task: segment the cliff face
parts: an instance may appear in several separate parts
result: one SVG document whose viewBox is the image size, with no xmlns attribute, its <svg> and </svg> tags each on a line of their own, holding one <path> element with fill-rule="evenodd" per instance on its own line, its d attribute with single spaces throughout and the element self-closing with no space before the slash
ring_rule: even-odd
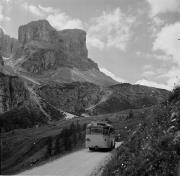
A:
<svg viewBox="0 0 180 176">
<path fill-rule="evenodd" d="M 99 86 L 96 85 L 91 83 L 87 83 L 73 82 L 75 83 L 70 83 L 62 84 L 54 83 L 48 84 L 44 86 L 39 87 L 36 92 L 41 97 L 45 99 L 52 104 L 58 108 L 63 110 L 64 111 L 78 115 L 81 115 L 84 111 L 85 113 L 85 109 L 99 102 L 102 97 L 102 93 L 103 93 Z"/>
<path fill-rule="evenodd" d="M 28 99 L 28 91 L 25 89 L 23 81 L 21 80 L 16 76 L 9 76 L 4 74 L 0 72 L 0 114 L 10 110 L 18 106 L 24 102 L 24 101 Z"/>
<path fill-rule="evenodd" d="M 50 25 L 46 20 L 42 20 L 38 21 L 35 21 L 23 26 L 20 26 L 19 31 L 19 42 L 23 44 L 24 56 L 24 62 L 22 66 L 27 70 L 33 73 L 42 72 L 48 69 L 54 69 L 58 67 L 75 67 L 81 70 L 85 70 L 93 68 L 98 69 L 97 64 L 96 64 L 88 58 L 88 52 L 86 46 L 86 34 L 84 31 L 77 29 L 69 30 L 57 31 L 52 27 Z"/>
<path fill-rule="evenodd" d="M 27 82 L 25 82 L 20 78 L 18 76 L 14 76 L 6 75 L 0 72 L 0 127 L 2 131 L 9 131 L 14 129 L 23 128 L 35 127 L 36 125 L 40 125 L 47 124 L 51 121 L 57 120 L 61 119 L 65 117 L 64 113 L 59 109 L 57 109 L 51 106 L 48 102 L 44 101 L 34 92 L 32 88 L 28 87 Z"/>
<path fill-rule="evenodd" d="M 8 58 L 13 56 L 13 53 L 15 53 L 17 49 L 20 45 L 20 44 L 17 39 L 12 38 L 4 33 L 2 29 L 0 27 L 0 52 L 2 55 L 3 56 Z"/>
<path fill-rule="evenodd" d="M 23 44 L 25 44 L 33 40 L 48 42 L 53 42 L 53 39 L 56 39 L 56 33 L 55 29 L 52 28 L 49 23 L 45 20 L 41 20 L 37 22 L 31 22 L 27 25 L 24 25 L 19 27 L 18 36 L 18 40 Z"/>
</svg>

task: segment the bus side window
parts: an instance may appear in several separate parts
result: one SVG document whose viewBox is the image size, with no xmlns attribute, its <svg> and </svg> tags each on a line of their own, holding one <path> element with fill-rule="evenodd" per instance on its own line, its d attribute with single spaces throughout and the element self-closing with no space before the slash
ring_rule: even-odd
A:
<svg viewBox="0 0 180 176">
<path fill-rule="evenodd" d="M 107 128 L 103 128 L 103 134 L 106 135 L 108 134 L 109 130 L 109 128 L 105 127 Z"/>
<path fill-rule="evenodd" d="M 110 128 L 110 132 L 108 133 L 112 134 L 115 134 L 115 132 L 113 128 Z"/>
</svg>

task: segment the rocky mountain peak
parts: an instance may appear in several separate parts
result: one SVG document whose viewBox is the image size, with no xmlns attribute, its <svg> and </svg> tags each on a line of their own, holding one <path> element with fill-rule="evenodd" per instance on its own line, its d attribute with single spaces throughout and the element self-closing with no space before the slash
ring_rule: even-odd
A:
<svg viewBox="0 0 180 176">
<path fill-rule="evenodd" d="M 117 83 L 116 81 L 102 73 L 99 69 L 97 64 L 92 60 L 88 56 L 88 52 L 86 44 L 86 32 L 80 29 L 67 29 L 58 31 L 51 26 L 47 20 L 40 20 L 36 21 L 33 21 L 27 24 L 20 26 L 18 32 L 18 40 L 12 38 L 8 36 L 1 32 L 3 36 L 0 40 L 0 48 L 2 51 L 2 57 L 11 57 L 13 63 L 14 61 L 13 67 L 17 67 L 17 70 L 22 70 L 28 74 L 32 75 L 35 80 L 40 73 L 41 76 L 41 80 L 55 80 L 59 82 L 72 82 L 77 81 L 86 82 L 91 82 L 99 85 L 112 85 Z"/>
<path fill-rule="evenodd" d="M 33 21 L 25 25 L 20 26 L 19 29 L 18 34 L 18 38 L 19 42 L 20 42 L 24 44 L 32 40 L 42 41 L 51 42 L 52 42 L 55 36 L 56 30 L 51 26 L 47 20 L 40 20 L 36 21 Z"/>
</svg>

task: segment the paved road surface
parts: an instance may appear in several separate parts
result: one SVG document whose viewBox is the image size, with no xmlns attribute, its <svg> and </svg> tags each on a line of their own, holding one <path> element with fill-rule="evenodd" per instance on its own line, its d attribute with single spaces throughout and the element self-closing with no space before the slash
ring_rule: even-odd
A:
<svg viewBox="0 0 180 176">
<path fill-rule="evenodd" d="M 69 154 L 56 160 L 46 164 L 21 173 L 20 175 L 49 175 L 68 176 L 90 176 L 94 170 L 98 169 L 98 167 L 102 164 L 104 160 L 108 159 L 111 155 L 111 152 L 92 152 L 87 149 L 85 149 L 72 153 Z M 120 145 L 122 143 L 118 143 L 117 142 L 116 147 Z"/>
</svg>

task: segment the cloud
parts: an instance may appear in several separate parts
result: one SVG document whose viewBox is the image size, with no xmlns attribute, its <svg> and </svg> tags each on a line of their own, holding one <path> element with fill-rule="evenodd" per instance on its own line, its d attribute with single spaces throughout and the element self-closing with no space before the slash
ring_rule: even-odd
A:
<svg viewBox="0 0 180 176">
<path fill-rule="evenodd" d="M 157 74 L 155 72 L 151 70 L 146 70 L 148 71 L 144 71 L 142 75 L 145 77 L 155 76 L 153 75 Z"/>
<path fill-rule="evenodd" d="M 151 70 L 153 68 L 152 65 L 144 65 L 143 69 L 146 70 Z"/>
<path fill-rule="evenodd" d="M 119 82 L 127 82 L 125 80 L 117 76 L 116 75 L 105 68 L 100 68 L 100 71 L 111 77 L 113 79 Z"/>
<path fill-rule="evenodd" d="M 159 88 L 164 89 L 170 90 L 173 88 L 168 86 L 168 85 L 158 83 L 151 81 L 145 80 L 147 79 L 143 79 L 138 81 L 134 84 L 137 84 L 146 86 Z"/>
<path fill-rule="evenodd" d="M 42 12 L 42 8 L 41 10 L 38 6 L 31 5 L 33 4 L 29 4 L 26 2 L 22 4 L 22 7 L 26 10 L 30 12 L 34 15 L 38 17 L 44 17 L 45 15 L 43 11 Z"/>
<path fill-rule="evenodd" d="M 167 57 L 167 58 L 169 57 L 174 64 L 165 74 L 160 75 L 161 77 L 165 77 L 167 79 L 167 83 L 168 85 L 173 87 L 179 80 L 180 79 L 179 74 L 180 76 L 180 41 L 178 40 L 180 37 L 180 22 L 177 22 L 177 23 L 165 26 L 161 30 L 157 35 L 155 40 L 153 44 L 153 50 L 155 51 L 159 50 L 164 53 Z M 163 58 L 158 58 L 161 59 Z"/>
<path fill-rule="evenodd" d="M 83 26 L 83 24 L 81 20 L 72 18 L 66 14 L 62 12 L 63 13 L 56 13 L 48 16 L 47 19 L 53 27 L 54 27 L 59 30 L 66 29 L 70 29 L 77 28 L 81 29 L 85 28 Z"/>
<path fill-rule="evenodd" d="M 87 44 L 92 47 L 97 47 L 100 49 L 102 49 L 106 47 L 114 47 L 123 50 L 127 49 L 126 48 L 131 35 L 131 33 L 130 29 L 135 20 L 135 18 L 126 15 L 121 12 L 120 8 L 117 8 L 110 12 L 104 12 L 101 16 L 91 19 L 91 24 L 88 25 L 88 29 L 87 33 L 88 35 L 87 40 Z"/>
<path fill-rule="evenodd" d="M 88 46 L 92 46 L 101 50 L 105 48 L 105 43 L 98 38 L 93 36 L 87 35 L 87 44 Z"/>
<path fill-rule="evenodd" d="M 38 5 L 38 7 L 42 12 L 49 13 L 58 13 L 59 11 L 59 9 L 56 9 L 52 7 L 45 7 L 41 5 Z"/>
<path fill-rule="evenodd" d="M 11 17 L 6 16 L 4 13 L 4 8 L 3 4 L 0 4 L 0 21 L 1 23 L 4 22 L 12 20 L 9 18 Z"/>
<path fill-rule="evenodd" d="M 177 22 L 177 23 L 165 26 L 161 30 L 157 35 L 155 40 L 153 44 L 153 50 L 160 50 L 164 52 L 167 56 L 172 56 L 173 61 L 179 65 L 180 67 L 180 41 L 178 40 L 180 37 L 180 22 Z"/>
<path fill-rule="evenodd" d="M 151 16 L 155 16 L 161 13 L 172 12 L 174 12 L 179 11 L 180 5 L 180 1 L 178 0 L 147 0 L 151 7 Z"/>
</svg>

